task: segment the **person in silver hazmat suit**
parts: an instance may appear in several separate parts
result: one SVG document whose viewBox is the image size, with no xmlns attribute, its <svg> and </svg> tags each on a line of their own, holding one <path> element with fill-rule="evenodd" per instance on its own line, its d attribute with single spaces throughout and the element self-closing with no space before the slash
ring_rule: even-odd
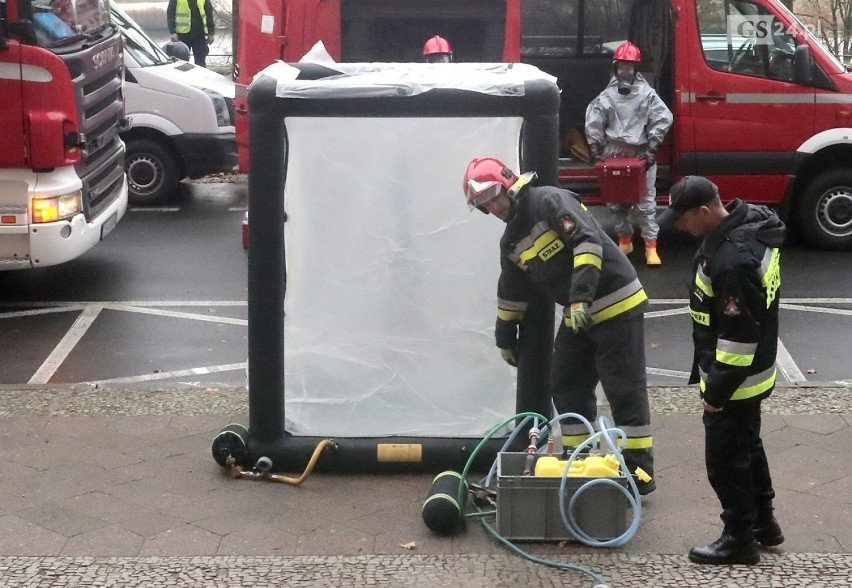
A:
<svg viewBox="0 0 852 588">
<path fill-rule="evenodd" d="M 655 218 L 656 198 L 655 184 L 657 172 L 656 153 L 673 122 L 672 113 L 663 101 L 638 70 L 641 59 L 641 52 L 637 46 L 628 41 L 618 47 L 613 56 L 613 73 L 609 84 L 587 107 L 585 119 L 585 131 L 591 154 L 595 162 L 611 156 L 642 157 L 647 161 L 646 191 L 636 206 L 610 202 L 608 206 L 615 216 L 619 247 L 626 255 L 633 252 L 633 229 L 629 215 L 634 209 L 638 212 L 637 219 L 645 246 L 646 263 L 650 267 L 659 267 L 661 263 L 657 249 L 657 237 L 660 230 Z"/>
</svg>

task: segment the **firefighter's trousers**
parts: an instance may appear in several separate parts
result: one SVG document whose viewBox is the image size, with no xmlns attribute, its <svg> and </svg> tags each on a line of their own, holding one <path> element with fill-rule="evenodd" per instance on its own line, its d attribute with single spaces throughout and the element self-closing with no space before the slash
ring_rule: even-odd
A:
<svg viewBox="0 0 852 588">
<path fill-rule="evenodd" d="M 622 453 L 626 463 L 632 474 L 637 466 L 654 476 L 652 440 L 647 389 L 644 336 L 644 318 L 641 313 L 627 318 L 617 317 L 594 325 L 575 334 L 571 328 L 561 324 L 555 340 L 551 377 L 551 390 L 555 406 L 559 414 L 570 412 L 578 413 L 593 423 L 597 419 L 596 386 L 600 382 L 610 406 L 615 426 L 623 430 L 629 439 Z M 586 426 L 573 418 L 561 422 L 563 445 L 567 447 L 577 446 L 589 436 Z"/>
<path fill-rule="evenodd" d="M 721 516 L 726 530 L 735 536 L 749 535 L 754 524 L 765 524 L 772 516 L 772 501 L 775 495 L 766 456 L 760 434 L 761 418 L 759 401 L 731 401 L 718 413 L 704 412 L 703 419 L 705 430 L 705 458 L 709 481 L 720 501 L 723 510 Z"/>
</svg>

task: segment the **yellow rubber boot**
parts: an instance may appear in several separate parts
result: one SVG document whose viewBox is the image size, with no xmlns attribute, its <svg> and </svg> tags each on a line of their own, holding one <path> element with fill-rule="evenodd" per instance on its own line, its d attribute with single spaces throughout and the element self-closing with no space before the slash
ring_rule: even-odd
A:
<svg viewBox="0 0 852 588">
<path fill-rule="evenodd" d="M 626 256 L 633 252 L 633 246 L 632 237 L 628 236 L 620 236 L 618 243 L 619 248 Z"/>
<path fill-rule="evenodd" d="M 660 267 L 662 262 L 657 252 L 657 240 L 652 240 L 645 243 L 645 249 L 646 263 L 648 267 Z"/>
</svg>

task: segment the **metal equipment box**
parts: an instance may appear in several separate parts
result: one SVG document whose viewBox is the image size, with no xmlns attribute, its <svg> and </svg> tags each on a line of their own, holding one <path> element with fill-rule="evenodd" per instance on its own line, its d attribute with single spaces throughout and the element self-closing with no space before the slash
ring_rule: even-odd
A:
<svg viewBox="0 0 852 588">
<path fill-rule="evenodd" d="M 595 165 L 599 180 L 601 200 L 608 203 L 637 204 L 646 193 L 647 162 L 644 158 L 634 157 L 607 157 Z"/>
<path fill-rule="evenodd" d="M 497 531 L 507 539 L 518 541 L 559 541 L 573 538 L 561 519 L 559 503 L 560 477 L 522 476 L 527 453 L 503 452 L 498 454 L 497 473 Z M 627 499 L 619 489 L 609 485 L 597 485 L 583 492 L 578 499 L 574 512 L 577 525 L 590 536 L 598 540 L 608 540 L 621 536 L 629 526 L 628 516 L 630 505 Z M 574 492 L 593 477 L 568 477 L 565 500 L 569 501 Z M 612 479 L 627 489 L 628 483 L 626 477 Z"/>
</svg>

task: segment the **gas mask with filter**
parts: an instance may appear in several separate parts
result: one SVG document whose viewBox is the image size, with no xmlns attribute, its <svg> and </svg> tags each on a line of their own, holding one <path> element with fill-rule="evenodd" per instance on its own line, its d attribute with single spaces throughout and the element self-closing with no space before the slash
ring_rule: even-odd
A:
<svg viewBox="0 0 852 588">
<path fill-rule="evenodd" d="M 632 86 L 636 79 L 635 65 L 630 62 L 616 62 L 614 66 L 617 83 L 617 90 L 620 95 L 626 96 L 630 94 Z"/>
</svg>

